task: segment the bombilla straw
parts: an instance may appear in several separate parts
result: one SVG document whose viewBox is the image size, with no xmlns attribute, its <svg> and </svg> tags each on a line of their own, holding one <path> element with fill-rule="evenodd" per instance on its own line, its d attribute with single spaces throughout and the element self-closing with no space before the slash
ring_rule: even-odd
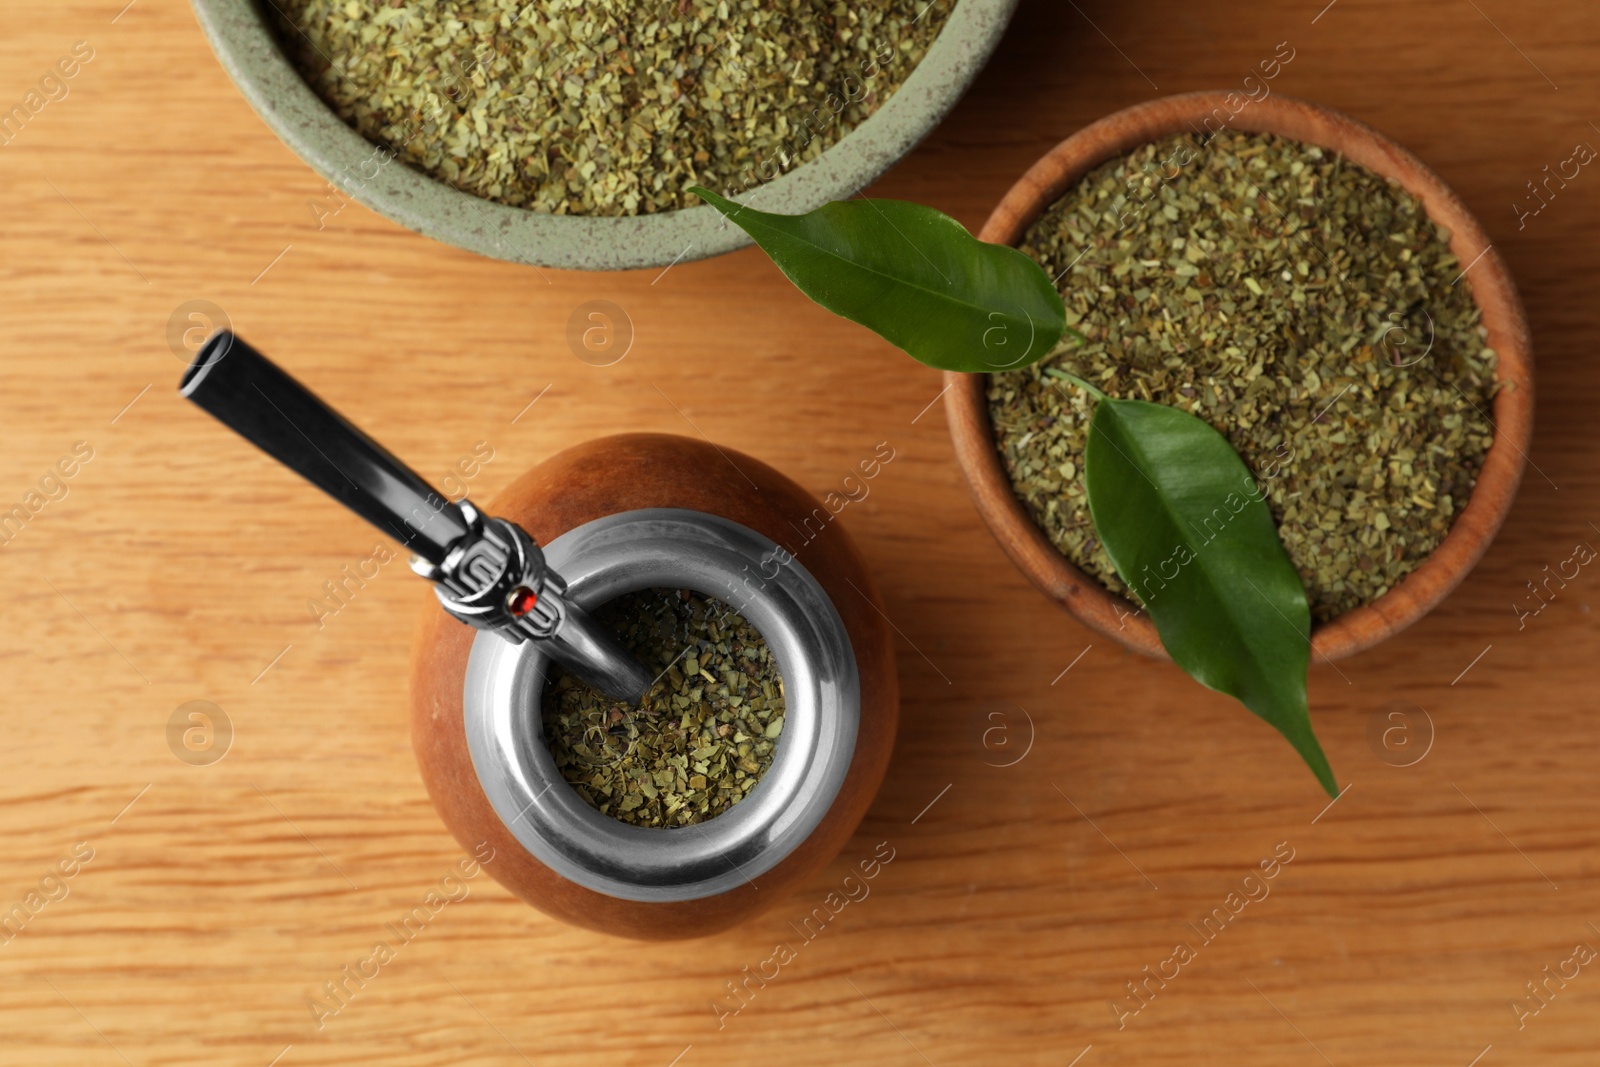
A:
<svg viewBox="0 0 1600 1067">
<path fill-rule="evenodd" d="M 179 393 L 414 553 L 413 569 L 432 581 L 443 607 L 460 620 L 513 641 L 533 640 L 554 659 L 610 697 L 638 702 L 653 683 L 652 673 L 566 594 L 566 583 L 544 563 L 543 553 L 527 532 L 506 520 L 487 517 L 468 501 L 451 502 L 406 465 L 266 357 L 225 329 L 207 339 L 181 380 Z"/>
</svg>

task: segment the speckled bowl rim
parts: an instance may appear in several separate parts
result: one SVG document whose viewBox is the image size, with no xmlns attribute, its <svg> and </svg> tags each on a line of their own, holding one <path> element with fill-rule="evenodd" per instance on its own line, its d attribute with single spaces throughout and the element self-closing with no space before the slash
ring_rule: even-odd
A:
<svg viewBox="0 0 1600 1067">
<path fill-rule="evenodd" d="M 493 258 L 552 268 L 610 270 L 658 267 L 717 255 L 751 244 L 749 238 L 707 205 L 631 217 L 557 216 L 488 201 L 405 165 L 385 165 L 370 179 L 352 178 L 373 155 L 375 146 L 340 119 L 313 91 L 285 56 L 255 0 L 191 0 L 199 23 L 223 66 L 253 108 L 285 144 L 344 194 L 403 226 L 440 241 Z M 939 36 L 902 86 L 872 116 L 814 160 L 738 196 L 741 201 L 765 210 L 798 213 L 856 194 L 906 154 L 943 119 L 986 63 L 1008 24 L 1018 0 L 958 0 Z"/>
<path fill-rule="evenodd" d="M 1330 663 L 1373 647 L 1424 617 L 1466 577 L 1492 542 L 1514 502 L 1531 444 L 1534 402 L 1534 364 L 1531 337 L 1519 295 L 1502 258 L 1467 205 L 1421 160 L 1367 124 L 1322 105 L 1276 94 L 1244 108 L 1229 124 L 1235 131 L 1277 134 L 1335 151 L 1402 186 L 1422 203 L 1430 219 L 1451 229 L 1450 248 L 1471 276 L 1473 297 L 1498 358 L 1496 380 L 1508 384 L 1493 400 L 1494 439 L 1466 503 L 1441 543 L 1416 568 L 1374 601 L 1312 626 L 1313 662 Z M 1168 659 L 1153 623 L 1132 604 L 1071 563 L 1027 513 L 1003 468 L 988 413 L 986 375 L 945 372 L 945 408 L 957 459 L 980 514 L 1007 554 L 1037 588 L 1087 626 L 1132 650 L 1159 659 Z M 1013 246 L 1049 205 L 1063 196 L 1090 170 L 1143 144 L 1192 129 L 1240 95 L 1223 91 L 1203 91 L 1153 99 L 1104 117 L 1056 145 L 1018 179 L 995 208 L 979 237 Z"/>
</svg>

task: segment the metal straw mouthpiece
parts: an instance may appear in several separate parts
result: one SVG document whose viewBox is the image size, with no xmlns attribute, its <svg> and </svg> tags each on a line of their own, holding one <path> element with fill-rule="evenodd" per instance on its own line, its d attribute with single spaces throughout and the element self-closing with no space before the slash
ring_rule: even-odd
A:
<svg viewBox="0 0 1600 1067">
<path fill-rule="evenodd" d="M 542 550 L 527 532 L 507 519 L 485 518 L 471 502 L 464 499 L 457 505 L 467 524 L 468 533 L 452 545 L 443 562 L 437 564 L 413 555 L 411 569 L 434 582 L 439 603 L 454 617 L 479 629 L 491 630 L 515 644 L 529 639 L 542 643 L 551 657 L 609 696 L 638 703 L 654 681 L 647 669 L 567 594 L 567 583 L 546 564 Z"/>
<path fill-rule="evenodd" d="M 208 338 L 180 382 L 180 392 L 236 432 L 414 552 L 413 570 L 432 581 L 441 604 L 455 617 L 479 629 L 493 631 L 513 643 L 536 641 L 558 662 L 611 698 L 639 702 L 654 680 L 648 669 L 567 595 L 566 582 L 546 565 L 541 549 L 527 532 L 508 520 L 486 517 L 468 501 L 453 503 L 287 373 L 225 329 Z"/>
</svg>

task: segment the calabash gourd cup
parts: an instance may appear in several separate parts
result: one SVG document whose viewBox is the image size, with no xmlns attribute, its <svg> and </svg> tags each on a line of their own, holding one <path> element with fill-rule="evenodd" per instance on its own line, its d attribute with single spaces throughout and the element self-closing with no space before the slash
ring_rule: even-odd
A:
<svg viewBox="0 0 1600 1067">
<path fill-rule="evenodd" d="M 417 634 L 412 671 L 412 733 L 416 756 L 437 811 L 465 849 L 487 840 L 496 852 L 491 874 L 529 903 L 558 919 L 612 934 L 652 940 L 706 935 L 754 916 L 830 862 L 850 838 L 881 783 L 893 744 L 899 704 L 892 640 L 866 565 L 846 533 L 815 498 L 771 467 L 740 453 L 672 435 L 631 434 L 590 441 L 556 455 L 518 478 L 488 509 L 532 533 L 579 602 L 590 608 L 625 592 L 648 587 L 684 587 L 728 602 L 755 626 L 776 656 L 784 687 L 787 715 L 772 765 L 751 793 L 727 812 L 694 826 L 666 829 L 629 826 L 588 806 L 561 778 L 540 736 L 539 700 L 548 660 L 531 645 L 512 645 L 429 610 Z"/>
<path fill-rule="evenodd" d="M 790 480 L 761 462 L 708 443 L 660 434 L 615 435 L 569 449 L 527 472 L 484 512 L 467 500 L 450 500 L 268 358 L 225 329 L 208 338 L 180 382 L 181 394 L 412 551 L 412 569 L 433 583 L 438 604 L 430 605 L 415 643 L 412 677 L 414 747 L 430 794 L 445 823 L 470 852 L 494 855 L 493 876 L 530 903 L 564 921 L 641 939 L 704 935 L 751 917 L 831 860 L 852 834 L 882 781 L 896 730 L 898 691 L 890 631 L 865 563 L 831 511 Z M 732 808 L 688 827 L 652 828 L 628 825 L 593 808 L 564 780 L 542 735 L 541 701 L 547 675 L 557 662 L 614 699 L 638 701 L 660 678 L 594 618 L 592 609 L 624 593 L 659 587 L 691 590 L 725 603 L 755 627 L 774 657 L 785 709 L 771 765 Z"/>
</svg>

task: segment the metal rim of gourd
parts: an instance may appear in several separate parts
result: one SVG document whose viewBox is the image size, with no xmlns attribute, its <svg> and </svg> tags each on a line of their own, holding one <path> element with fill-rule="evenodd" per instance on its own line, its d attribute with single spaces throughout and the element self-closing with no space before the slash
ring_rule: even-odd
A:
<svg viewBox="0 0 1600 1067">
<path fill-rule="evenodd" d="M 628 825 L 592 807 L 561 777 L 542 735 L 540 700 L 550 662 L 533 641 L 514 645 L 487 634 L 476 635 L 469 657 L 463 691 L 464 727 L 474 769 L 488 801 L 507 830 L 536 860 L 571 882 L 613 897 L 646 903 L 697 900 L 751 884 L 793 852 L 820 825 L 845 781 L 855 748 L 860 718 L 860 678 L 848 633 L 830 598 L 813 575 L 766 536 L 719 516 L 679 509 L 641 509 L 596 519 L 552 540 L 544 549 L 549 563 L 567 578 L 570 595 L 588 610 L 627 592 L 653 587 L 688 588 L 727 603 L 757 629 L 776 658 L 785 696 L 785 720 L 771 766 L 748 795 L 727 812 L 690 827 L 650 828 Z"/>
</svg>

